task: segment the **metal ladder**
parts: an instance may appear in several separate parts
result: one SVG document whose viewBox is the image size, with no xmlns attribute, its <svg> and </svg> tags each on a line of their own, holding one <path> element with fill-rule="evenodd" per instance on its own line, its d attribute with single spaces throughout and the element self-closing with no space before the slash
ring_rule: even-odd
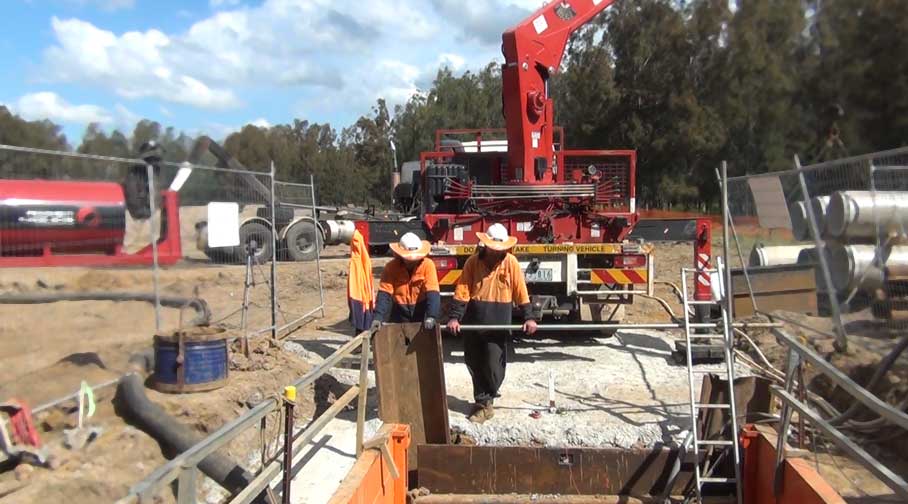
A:
<svg viewBox="0 0 908 504">
<path fill-rule="evenodd" d="M 735 375 L 734 371 L 733 350 L 734 339 L 732 335 L 726 304 L 715 300 L 701 301 L 690 299 L 687 279 L 692 272 L 695 282 L 697 273 L 714 274 L 717 270 L 699 270 L 691 268 L 682 268 L 682 283 L 687 366 L 690 396 L 690 413 L 693 455 L 695 459 L 695 482 L 696 502 L 702 503 L 702 487 L 704 483 L 722 483 L 735 484 L 737 503 L 742 504 L 741 465 L 739 446 L 737 441 L 738 427 L 734 388 Z M 700 410 L 728 410 L 730 418 L 731 439 L 702 439 L 698 432 L 697 419 Z M 721 340 L 724 348 L 723 357 L 726 370 L 697 370 L 693 368 L 692 347 L 704 345 L 693 343 L 693 339 L 702 340 Z M 703 476 L 700 461 L 700 449 L 715 450 L 724 447 L 732 452 L 735 470 L 734 478 Z M 702 376 L 709 374 L 724 374 L 728 381 L 728 403 L 704 404 L 698 403 L 697 392 L 699 388 L 694 376 L 699 376 L 702 383 Z M 721 334 L 692 335 L 692 331 L 704 326 L 691 323 L 690 319 L 693 307 L 698 305 L 719 306 L 722 316 L 722 329 Z"/>
</svg>

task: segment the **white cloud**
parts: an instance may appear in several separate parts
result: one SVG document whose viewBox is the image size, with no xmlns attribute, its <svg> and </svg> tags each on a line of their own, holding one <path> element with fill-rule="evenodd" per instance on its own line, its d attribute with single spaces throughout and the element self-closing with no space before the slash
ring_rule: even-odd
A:
<svg viewBox="0 0 908 504">
<path fill-rule="evenodd" d="M 124 131 L 129 131 L 143 118 L 122 104 L 118 103 L 114 109 L 116 116 L 116 126 Z"/>
<path fill-rule="evenodd" d="M 249 124 L 259 128 L 262 128 L 267 129 L 272 127 L 272 124 L 266 119 L 263 118 L 259 118 L 249 122 Z"/>
<path fill-rule="evenodd" d="M 36 79 L 49 83 L 77 83 L 99 88 L 127 100 L 152 99 L 157 106 L 175 104 L 210 110 L 237 109 L 256 98 L 245 93 L 267 94 L 280 87 L 284 99 L 335 115 L 340 108 L 346 117 L 367 112 L 377 97 L 385 97 L 391 106 L 404 102 L 416 89 L 426 89 L 441 64 L 457 72 L 480 68 L 500 54 L 500 33 L 542 4 L 540 0 L 489 0 L 478 5 L 448 0 L 266 0 L 254 5 L 236 0 L 208 0 L 214 11 L 179 33 L 159 30 L 116 32 L 80 19 L 52 19 L 53 44 L 45 49 Z"/>
<path fill-rule="evenodd" d="M 16 113 L 29 120 L 40 120 L 47 119 L 54 122 L 70 124 L 84 124 L 93 123 L 108 124 L 113 122 L 114 118 L 108 111 L 101 107 L 93 105 L 72 105 L 54 92 L 37 92 L 24 95 L 18 99 L 12 107 Z"/>
<path fill-rule="evenodd" d="M 160 31 L 128 32 L 119 37 L 110 31 L 102 30 L 89 23 L 75 19 L 61 20 L 53 17 L 52 25 L 58 44 L 47 49 L 44 53 L 43 78 L 50 81 L 71 82 L 86 82 L 102 87 L 109 87 L 118 95 L 128 99 L 152 98 L 210 109 L 224 109 L 238 106 L 239 100 L 231 90 L 214 88 L 197 79 L 178 70 L 174 70 L 169 58 L 169 51 L 173 44 L 170 38 Z"/>
<path fill-rule="evenodd" d="M 430 0 L 434 8 L 440 13 L 443 18 L 450 19 L 453 24 L 459 27 L 463 39 L 476 41 L 486 44 L 500 43 L 502 33 L 518 22 L 526 18 L 535 10 L 542 6 L 542 2 L 535 0 L 495 0 L 480 2 L 464 2 L 460 0 Z"/>
<path fill-rule="evenodd" d="M 135 0 L 68 0 L 72 3 L 76 3 L 83 6 L 89 5 L 97 7 L 105 11 L 113 12 L 114 11 L 131 8 L 135 6 Z"/>
</svg>

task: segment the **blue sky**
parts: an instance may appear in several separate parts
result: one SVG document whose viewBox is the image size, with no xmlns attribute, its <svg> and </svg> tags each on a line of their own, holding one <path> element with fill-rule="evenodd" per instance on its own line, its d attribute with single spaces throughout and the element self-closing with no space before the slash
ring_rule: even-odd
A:
<svg viewBox="0 0 908 504">
<path fill-rule="evenodd" d="M 46 118 L 63 125 L 69 142 L 77 143 L 88 123 L 99 122 L 107 129 L 130 130 L 138 118 L 148 118 L 193 134 L 206 133 L 220 139 L 248 122 L 262 125 L 286 123 L 298 118 L 342 127 L 351 124 L 382 96 L 394 106 L 429 84 L 441 64 L 458 71 L 476 70 L 500 55 L 500 33 L 543 4 L 538 0 L 315 0 L 4 0 L 0 27 L 0 73 L 0 103 L 30 120 Z"/>
</svg>

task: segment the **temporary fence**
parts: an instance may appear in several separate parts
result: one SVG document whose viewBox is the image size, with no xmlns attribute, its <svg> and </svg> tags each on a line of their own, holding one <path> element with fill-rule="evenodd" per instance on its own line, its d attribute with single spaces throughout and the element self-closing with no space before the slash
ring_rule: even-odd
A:
<svg viewBox="0 0 908 504">
<path fill-rule="evenodd" d="M 357 349 L 361 349 L 359 383 L 351 387 L 324 412 L 303 429 L 295 430 L 291 406 L 288 417 L 290 429 L 284 429 L 285 446 L 269 458 L 262 454 L 265 462 L 248 486 L 229 500 L 230 504 L 243 504 L 255 501 L 259 496 L 270 491 L 279 477 L 284 488 L 284 503 L 289 500 L 288 486 L 291 480 L 303 467 L 303 450 L 321 431 L 332 420 L 349 404 L 357 398 L 356 456 L 360 455 L 363 449 L 371 333 L 367 331 L 360 334 L 333 353 L 315 368 L 293 384 L 296 389 L 303 389 L 311 385 Z M 196 502 L 199 465 L 207 456 L 224 447 L 249 429 L 258 428 L 264 429 L 264 420 L 294 401 L 286 396 L 283 400 L 265 400 L 211 434 L 188 450 L 178 455 L 131 488 L 127 496 L 119 500 L 117 504 L 153 502 L 161 491 L 169 491 L 174 483 L 178 504 Z"/>
<path fill-rule="evenodd" d="M 776 387 L 775 394 L 783 405 L 778 451 L 781 462 L 793 412 L 814 427 L 814 435 L 826 437 L 870 471 L 899 495 L 908 498 L 908 482 L 861 447 L 863 442 L 902 438 L 908 428 L 907 400 L 894 406 L 878 398 L 879 386 L 908 346 L 908 166 L 908 148 L 904 148 L 804 166 L 796 157 L 791 170 L 735 177 L 719 176 L 728 196 L 722 203 L 728 214 L 725 264 L 730 264 L 728 290 L 737 318 L 759 313 L 785 322 L 801 332 L 831 339 L 837 352 L 846 352 L 853 337 L 873 340 L 888 353 L 863 387 L 783 329 L 772 330 L 780 344 L 789 349 L 783 387 Z M 845 392 L 841 411 L 824 398 L 808 397 L 803 382 L 803 367 L 807 362 L 837 389 Z"/>
<path fill-rule="evenodd" d="M 88 323 L 77 329 L 100 336 L 165 334 L 184 326 L 201 323 L 219 324 L 239 336 L 285 333 L 324 310 L 322 282 L 297 282 L 297 277 L 320 277 L 315 191 L 311 177 L 307 184 L 275 182 L 273 165 L 266 171 L 236 169 L 236 164 L 213 165 L 165 160 L 166 153 L 150 151 L 137 158 L 113 157 L 0 145 L 0 267 L 7 271 L 0 285 L 0 300 L 9 316 L 4 316 L 4 329 L 10 332 L 17 313 L 25 318 L 38 309 L 47 322 L 67 320 L 65 307 L 59 301 L 106 303 L 133 301 L 148 302 L 147 311 L 138 306 L 122 307 L 95 327 Z M 306 221 L 306 238 L 315 234 L 311 264 L 283 253 L 297 213 Z M 38 303 L 48 306 L 22 311 L 13 306 Z M 287 288 L 283 305 L 277 292 Z M 183 312 L 193 307 L 195 316 Z"/>
</svg>

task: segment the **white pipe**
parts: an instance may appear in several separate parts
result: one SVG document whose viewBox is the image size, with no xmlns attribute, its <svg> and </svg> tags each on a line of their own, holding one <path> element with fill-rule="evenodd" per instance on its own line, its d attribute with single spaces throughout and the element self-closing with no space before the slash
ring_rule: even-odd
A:
<svg viewBox="0 0 908 504">
<path fill-rule="evenodd" d="M 789 211 L 792 224 L 792 230 L 795 241 L 806 241 L 810 239 L 809 226 L 807 222 L 807 213 L 803 202 L 797 202 L 789 206 Z"/>
<path fill-rule="evenodd" d="M 783 246 L 764 246 L 759 244 L 755 246 L 750 255 L 750 266 L 754 267 L 771 266 L 790 265 L 798 263 L 799 256 L 804 250 L 812 247 L 805 245 Z"/>
<path fill-rule="evenodd" d="M 872 245 L 836 245 L 831 248 L 830 255 L 831 259 L 830 266 L 832 273 L 834 286 L 839 292 L 847 293 L 854 289 L 870 292 L 882 287 L 887 279 L 887 269 L 894 276 L 901 276 L 908 268 L 908 246 L 898 246 L 882 249 L 878 256 L 876 247 Z"/>
<path fill-rule="evenodd" d="M 833 194 L 830 204 L 827 229 L 831 236 L 848 240 L 873 239 L 879 236 L 885 237 L 891 234 L 905 235 L 908 218 L 908 192 L 898 191 L 882 191 L 878 192 L 862 191 L 841 191 Z"/>
</svg>

